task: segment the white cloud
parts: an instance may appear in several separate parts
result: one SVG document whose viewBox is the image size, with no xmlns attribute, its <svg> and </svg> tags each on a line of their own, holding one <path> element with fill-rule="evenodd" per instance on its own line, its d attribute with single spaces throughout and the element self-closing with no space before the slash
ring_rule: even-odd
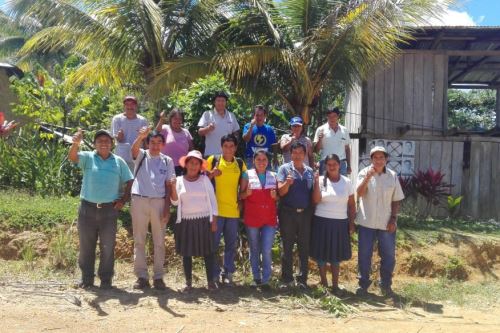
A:
<svg viewBox="0 0 500 333">
<path fill-rule="evenodd" d="M 465 11 L 459 11 L 450 9 L 446 9 L 443 14 L 439 19 L 435 18 L 429 18 L 426 25 L 437 26 L 476 26 L 477 24 L 472 17 Z M 482 21 L 484 18 L 480 19 Z"/>
</svg>

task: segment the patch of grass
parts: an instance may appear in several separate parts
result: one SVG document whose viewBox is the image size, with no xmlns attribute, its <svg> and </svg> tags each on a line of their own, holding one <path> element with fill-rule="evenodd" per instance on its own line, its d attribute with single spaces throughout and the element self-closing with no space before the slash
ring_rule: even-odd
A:
<svg viewBox="0 0 500 333">
<path fill-rule="evenodd" d="M 48 230 L 63 224 L 70 224 L 76 219 L 79 201 L 79 198 L 65 197 L 61 198 L 51 197 L 32 196 L 26 193 L 15 191 L 0 192 L 0 202 L 3 202 L 0 206 L 0 223 L 4 228 L 18 230 Z"/>
<path fill-rule="evenodd" d="M 28 243 L 22 248 L 21 253 L 21 258 L 25 263 L 31 267 L 32 267 L 36 257 L 36 252 L 33 244 L 32 243 Z"/>
<path fill-rule="evenodd" d="M 49 244 L 48 257 L 49 261 L 54 268 L 64 270 L 74 270 L 76 266 L 77 260 L 77 249 L 71 233 L 60 229 L 55 236 L 54 236 Z"/>
<path fill-rule="evenodd" d="M 485 234 L 495 236 L 500 236 L 500 223 L 491 220 L 487 221 L 469 220 L 456 218 L 436 219 L 421 219 L 414 216 L 402 214 L 398 219 L 398 224 L 400 228 L 407 230 L 430 231 L 440 231 L 447 230 L 457 232 L 479 234 Z"/>
<path fill-rule="evenodd" d="M 20 231 L 25 230 L 31 230 L 50 231 L 59 226 L 64 225 L 69 225 L 77 219 L 80 200 L 78 197 L 72 197 L 68 196 L 62 197 L 43 197 L 39 195 L 31 195 L 25 192 L 10 190 L 0 192 L 0 224 L 3 229 L 7 229 Z M 127 206 L 119 213 L 119 224 L 127 227 L 131 227 L 131 219 Z"/>
<path fill-rule="evenodd" d="M 433 282 L 426 281 L 410 283 L 404 285 L 397 290 L 400 295 L 404 298 L 409 306 L 414 305 L 420 305 L 431 302 L 449 302 L 461 306 L 475 307 L 480 306 L 487 307 L 500 304 L 500 285 L 497 281 L 478 283 L 461 282 L 448 280 L 443 278 Z"/>
</svg>

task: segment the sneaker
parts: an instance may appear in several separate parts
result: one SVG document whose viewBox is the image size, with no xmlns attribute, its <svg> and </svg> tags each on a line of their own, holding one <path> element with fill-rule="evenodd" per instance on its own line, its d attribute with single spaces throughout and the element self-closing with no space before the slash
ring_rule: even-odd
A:
<svg viewBox="0 0 500 333">
<path fill-rule="evenodd" d="M 294 285 L 294 282 L 292 281 L 288 282 L 281 282 L 278 287 L 279 289 L 283 290 L 288 289 Z"/>
<path fill-rule="evenodd" d="M 133 289 L 140 290 L 147 289 L 145 288 L 150 288 L 150 284 L 148 280 L 149 279 L 143 278 L 138 278 L 134 284 L 133 287 Z"/>
<path fill-rule="evenodd" d="M 261 280 L 254 280 L 250 283 L 250 287 L 252 288 L 256 288 L 261 285 Z"/>
<path fill-rule="evenodd" d="M 269 283 L 267 282 L 260 284 L 259 287 L 262 291 L 271 291 L 271 287 Z"/>
<path fill-rule="evenodd" d="M 301 290 L 307 290 L 308 288 L 307 284 L 299 281 L 296 282 L 296 287 Z"/>
<path fill-rule="evenodd" d="M 192 281 L 186 281 L 186 286 L 181 289 L 180 290 L 181 293 L 190 293 L 193 289 L 192 285 Z"/>
<path fill-rule="evenodd" d="M 94 287 L 94 283 L 89 281 L 81 281 L 77 283 L 75 287 L 81 289 L 89 289 Z"/>
<path fill-rule="evenodd" d="M 180 290 L 181 293 L 190 293 L 193 289 L 194 288 L 190 285 L 187 285 L 185 286 L 181 289 Z"/>
<path fill-rule="evenodd" d="M 394 296 L 394 293 L 391 287 L 386 288 L 382 287 L 379 289 L 381 290 L 381 294 L 385 297 L 390 297 Z"/>
<path fill-rule="evenodd" d="M 166 286 L 163 280 L 163 279 L 159 278 L 161 279 L 155 279 L 153 282 L 154 289 L 159 290 L 165 290 L 166 288 Z"/>
<path fill-rule="evenodd" d="M 223 284 L 230 286 L 233 285 L 233 280 L 232 273 L 227 273 L 223 278 Z"/>
<path fill-rule="evenodd" d="M 331 293 L 336 296 L 338 297 L 342 297 L 346 295 L 347 291 L 345 289 L 338 286 L 336 287 L 332 287 L 331 289 Z"/>
<path fill-rule="evenodd" d="M 218 289 L 219 289 L 219 288 L 216 282 L 214 281 L 208 283 L 207 288 L 210 291 L 214 291 Z"/>
<path fill-rule="evenodd" d="M 368 295 L 368 293 L 367 289 L 360 287 L 358 287 L 356 291 L 356 295 L 362 297 L 364 297 Z"/>
<path fill-rule="evenodd" d="M 101 280 L 100 287 L 100 289 L 108 290 L 113 288 L 111 280 Z"/>
</svg>

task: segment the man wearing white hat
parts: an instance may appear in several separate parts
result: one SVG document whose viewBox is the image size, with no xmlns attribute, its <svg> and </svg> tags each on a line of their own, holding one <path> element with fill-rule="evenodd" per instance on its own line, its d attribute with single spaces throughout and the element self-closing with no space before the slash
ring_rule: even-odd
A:
<svg viewBox="0 0 500 333">
<path fill-rule="evenodd" d="M 396 172 L 386 167 L 388 156 L 386 149 L 380 146 L 376 146 L 370 150 L 371 165 L 361 170 L 358 175 L 357 186 L 357 195 L 359 199 L 359 209 L 357 218 L 358 230 L 358 253 L 359 287 L 356 293 L 360 296 L 367 295 L 367 290 L 371 283 L 370 277 L 374 241 L 378 241 L 378 251 L 381 258 L 380 269 L 380 287 L 383 295 L 392 295 L 392 276 L 395 265 L 395 253 L 397 218 L 401 201 L 405 198 Z"/>
</svg>

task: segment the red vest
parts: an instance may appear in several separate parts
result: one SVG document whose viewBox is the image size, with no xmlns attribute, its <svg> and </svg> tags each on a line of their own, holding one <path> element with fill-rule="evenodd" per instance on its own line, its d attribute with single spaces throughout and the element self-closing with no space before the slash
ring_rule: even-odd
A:
<svg viewBox="0 0 500 333">
<path fill-rule="evenodd" d="M 276 226 L 277 222 L 277 216 L 276 201 L 270 196 L 271 189 L 275 189 L 277 192 L 277 181 L 275 173 L 266 170 L 266 180 L 264 186 L 262 186 L 255 169 L 247 170 L 249 181 L 248 185 L 252 191 L 252 194 L 245 199 L 244 218 L 244 224 L 250 227 L 261 227 L 265 225 Z"/>
</svg>

